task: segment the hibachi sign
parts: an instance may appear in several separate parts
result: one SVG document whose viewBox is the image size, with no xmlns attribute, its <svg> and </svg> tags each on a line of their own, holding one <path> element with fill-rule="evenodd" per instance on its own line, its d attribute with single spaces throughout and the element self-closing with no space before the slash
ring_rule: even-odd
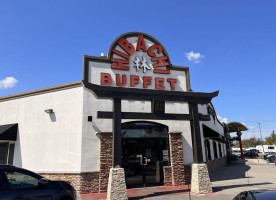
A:
<svg viewBox="0 0 276 200">
<path fill-rule="evenodd" d="M 169 57 L 164 47 L 155 39 L 147 34 L 132 32 L 121 35 L 114 41 L 109 50 L 107 57 L 99 57 L 85 56 L 84 71 L 85 76 L 84 80 L 97 85 L 105 86 L 133 88 L 148 89 L 160 90 L 181 91 L 187 91 L 186 73 L 188 69 L 184 67 L 174 67 L 171 65 Z"/>
</svg>

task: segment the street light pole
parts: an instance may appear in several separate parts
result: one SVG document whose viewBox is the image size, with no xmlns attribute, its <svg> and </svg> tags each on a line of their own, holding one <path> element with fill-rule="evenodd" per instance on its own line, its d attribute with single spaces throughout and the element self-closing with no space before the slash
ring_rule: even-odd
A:
<svg viewBox="0 0 276 200">
<path fill-rule="evenodd" d="M 261 141 L 263 150 L 263 155 L 265 153 L 264 150 L 263 142 L 261 130 L 260 124 L 262 123 L 258 123 L 261 137 Z"/>
</svg>

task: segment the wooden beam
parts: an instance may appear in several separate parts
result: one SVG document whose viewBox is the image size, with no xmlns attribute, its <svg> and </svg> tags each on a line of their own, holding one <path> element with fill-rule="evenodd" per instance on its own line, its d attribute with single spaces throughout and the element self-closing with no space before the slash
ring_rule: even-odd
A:
<svg viewBox="0 0 276 200">
<path fill-rule="evenodd" d="M 133 112 L 121 112 L 121 119 L 146 119 L 165 120 L 192 120 L 192 115 L 190 114 L 179 114 L 159 113 L 151 113 Z M 106 119 L 112 119 L 113 117 L 113 112 L 107 111 L 98 111 L 97 116 L 97 118 Z M 210 121 L 210 116 L 208 115 L 201 115 L 200 113 L 199 118 L 199 120 L 202 121 Z"/>
<path fill-rule="evenodd" d="M 192 103 L 188 106 L 190 107 L 190 111 L 192 114 L 193 119 L 191 121 L 192 137 L 193 145 L 194 163 L 203 163 L 203 156 L 201 139 L 200 128 L 199 120 L 198 105 L 197 103 Z"/>
<path fill-rule="evenodd" d="M 112 158 L 113 158 L 112 162 L 113 168 L 117 166 L 119 166 L 121 167 L 121 131 L 121 99 L 117 98 L 114 98 L 113 103 L 113 111 L 114 109 L 113 116 L 113 154 Z"/>
<path fill-rule="evenodd" d="M 120 87 L 102 86 L 94 84 L 89 83 L 85 81 L 83 81 L 84 86 L 89 89 L 93 91 L 93 92 L 97 98 L 105 98 L 110 99 L 117 98 L 133 100 L 153 100 L 166 101 L 189 102 L 195 102 L 200 103 L 202 104 L 211 102 L 212 98 L 216 97 L 218 95 L 218 91 L 211 93 L 192 92 L 178 91 L 155 90 L 151 89 L 144 89 L 130 88 Z"/>
<path fill-rule="evenodd" d="M 121 115 L 121 119 L 145 119 L 164 120 L 191 120 L 192 118 L 193 117 L 189 114 L 171 114 L 153 113 L 149 113 L 131 112 L 122 112 Z M 107 119 L 112 119 L 113 117 L 113 112 L 103 111 L 98 111 L 98 118 Z"/>
</svg>

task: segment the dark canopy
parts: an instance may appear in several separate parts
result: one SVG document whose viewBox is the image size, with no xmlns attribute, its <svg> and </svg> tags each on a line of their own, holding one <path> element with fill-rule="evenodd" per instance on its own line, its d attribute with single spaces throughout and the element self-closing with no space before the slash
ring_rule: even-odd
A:
<svg viewBox="0 0 276 200">
<path fill-rule="evenodd" d="M 230 133 L 233 132 L 243 131 L 247 131 L 248 129 L 245 125 L 239 122 L 228 122 L 230 123 L 226 124 Z"/>
<path fill-rule="evenodd" d="M 209 138 L 214 140 L 222 142 L 226 142 L 224 136 L 220 134 L 208 127 L 204 125 L 203 126 L 203 134 L 205 138 Z"/>
<path fill-rule="evenodd" d="M 9 124 L 5 125 L 0 125 L 0 140 L 16 141 L 17 137 L 18 124 Z"/>
</svg>

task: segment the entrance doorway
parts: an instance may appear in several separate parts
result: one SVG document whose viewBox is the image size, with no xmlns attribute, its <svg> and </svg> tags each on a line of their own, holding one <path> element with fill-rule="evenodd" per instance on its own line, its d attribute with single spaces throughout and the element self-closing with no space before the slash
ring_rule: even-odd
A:
<svg viewBox="0 0 276 200">
<path fill-rule="evenodd" d="M 126 180 L 126 184 L 128 188 L 137 187 L 142 187 L 151 186 L 162 185 L 164 180 L 163 173 L 163 166 L 167 166 L 170 165 L 169 147 L 168 140 L 168 127 L 164 125 L 156 123 L 150 122 L 130 122 L 122 124 L 122 153 L 123 157 L 122 162 L 123 167 L 125 170 Z"/>
</svg>

